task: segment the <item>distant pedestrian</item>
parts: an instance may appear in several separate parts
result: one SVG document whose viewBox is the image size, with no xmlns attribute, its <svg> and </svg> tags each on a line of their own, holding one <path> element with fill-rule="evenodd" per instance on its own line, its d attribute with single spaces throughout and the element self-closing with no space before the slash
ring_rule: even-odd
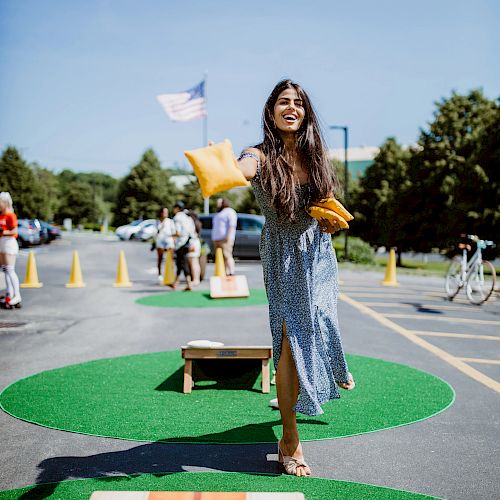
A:
<svg viewBox="0 0 500 500">
<path fill-rule="evenodd" d="M 19 252 L 19 248 L 17 240 L 18 236 L 18 226 L 17 217 L 13 209 L 12 199 L 9 192 L 0 192 L 0 266 L 5 275 L 6 289 L 6 295 L 0 298 L 0 302 L 3 307 L 10 309 L 14 307 L 20 307 L 21 301 L 19 279 L 15 271 L 16 258 Z"/>
<path fill-rule="evenodd" d="M 201 254 L 201 241 L 200 236 L 202 225 L 200 220 L 196 212 L 192 210 L 188 210 L 187 213 L 193 220 L 195 231 L 190 241 L 189 250 L 186 256 L 188 260 L 188 264 L 190 268 L 192 279 L 191 285 L 196 286 L 200 284 L 201 278 L 200 256 Z"/>
<path fill-rule="evenodd" d="M 169 218 L 169 212 L 167 208 L 162 208 L 159 212 L 159 218 L 157 222 L 157 228 L 158 232 L 155 243 L 157 254 L 158 280 L 159 282 L 163 281 L 162 266 L 163 256 L 165 252 L 174 252 L 174 236 L 176 232 L 175 224 L 173 220 Z"/>
<path fill-rule="evenodd" d="M 218 212 L 213 216 L 212 231 L 212 239 L 215 249 L 221 248 L 223 253 L 226 274 L 229 276 L 234 275 L 235 269 L 233 254 L 233 250 L 235 239 L 237 223 L 237 214 L 235 210 L 230 207 L 230 202 L 224 198 L 217 199 L 217 206 Z"/>
<path fill-rule="evenodd" d="M 184 272 L 187 284 L 185 290 L 187 291 L 192 290 L 192 276 L 187 255 L 193 247 L 193 243 L 198 239 L 194 222 L 185 210 L 185 204 L 181 201 L 177 201 L 173 210 L 175 214 L 173 218 L 176 230 L 175 239 L 175 256 L 177 272 L 175 282 L 171 287 L 176 288 L 179 282 L 182 272 Z"/>
</svg>

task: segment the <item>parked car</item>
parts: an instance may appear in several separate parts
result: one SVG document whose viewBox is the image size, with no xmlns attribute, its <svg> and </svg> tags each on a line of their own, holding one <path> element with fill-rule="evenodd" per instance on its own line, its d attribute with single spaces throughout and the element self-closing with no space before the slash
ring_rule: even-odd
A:
<svg viewBox="0 0 500 500">
<path fill-rule="evenodd" d="M 261 234 L 264 223 L 264 217 L 259 215 L 238 213 L 237 226 L 235 239 L 235 243 L 233 251 L 233 256 L 239 258 L 245 258 L 260 259 L 259 246 Z M 201 237 L 209 246 L 212 259 L 215 254 L 214 246 L 211 238 L 212 222 L 214 214 L 204 214 L 198 216 L 202 224 Z"/>
<path fill-rule="evenodd" d="M 152 238 L 155 238 L 158 232 L 157 227 L 157 221 L 153 219 L 148 219 L 150 220 L 145 221 L 140 230 L 134 234 L 133 238 L 139 240 L 146 241 Z"/>
<path fill-rule="evenodd" d="M 46 243 L 50 243 L 52 241 L 56 239 L 60 239 L 62 237 L 62 233 L 59 227 L 57 227 L 45 221 L 39 220 L 39 222 L 42 228 L 47 232 L 47 236 L 48 238 L 46 242 Z"/>
<path fill-rule="evenodd" d="M 37 245 L 41 243 L 40 234 L 40 230 L 33 224 L 31 220 L 27 219 L 18 219 L 18 243 L 21 248 L 25 248 L 31 245 Z"/>
<path fill-rule="evenodd" d="M 36 218 L 34 219 L 30 219 L 31 224 L 39 231 L 40 235 L 40 242 L 41 244 L 46 243 L 50 243 L 49 238 L 49 234 L 48 229 L 46 226 L 42 225 L 40 220 Z"/>
<path fill-rule="evenodd" d="M 144 225 L 155 221 L 154 219 L 143 220 L 139 219 L 134 221 L 129 224 L 118 227 L 115 231 L 115 234 L 122 240 L 128 240 L 132 239 L 137 232 L 141 230 Z"/>
</svg>

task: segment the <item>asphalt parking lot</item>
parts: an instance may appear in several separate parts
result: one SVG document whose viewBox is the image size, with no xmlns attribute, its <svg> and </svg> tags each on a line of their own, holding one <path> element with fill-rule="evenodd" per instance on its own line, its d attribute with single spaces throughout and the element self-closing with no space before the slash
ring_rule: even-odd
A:
<svg viewBox="0 0 500 500">
<path fill-rule="evenodd" d="M 388 486 L 449 499 L 491 499 L 499 497 L 500 433 L 500 301 L 497 295 L 482 307 L 469 305 L 462 293 L 453 302 L 445 301 L 442 278 L 398 276 L 400 287 L 383 287 L 381 273 L 341 271 L 341 296 L 339 314 L 344 346 L 347 352 L 407 364 L 440 377 L 452 385 L 456 393 L 455 403 L 445 411 L 428 419 L 401 427 L 345 438 L 304 443 L 304 453 L 316 476 Z M 266 306 L 234 308 L 223 313 L 215 309 L 193 310 L 149 308 L 134 304 L 137 298 L 163 290 L 156 283 L 155 255 L 147 245 L 136 242 L 117 242 L 114 237 L 97 234 L 73 234 L 49 246 L 34 248 L 42 289 L 23 290 L 23 309 L 0 312 L 0 389 L 23 377 L 45 370 L 99 358 L 175 349 L 191 339 L 204 338 L 230 343 L 270 343 Z M 138 452 L 138 443 L 59 431 L 27 423 L 0 412 L 1 446 L 0 490 L 34 484 L 40 477 L 40 462 L 53 458 L 56 465 L 42 477 L 44 481 L 56 481 L 62 477 L 95 477 L 104 473 L 125 474 L 148 471 L 149 458 Z M 279 473 L 274 446 L 260 444 L 235 446 L 221 445 L 157 444 L 148 447 L 161 471 L 205 470 Z M 69 290 L 64 287 L 69 278 L 72 250 L 78 250 L 86 288 Z M 132 288 L 113 289 L 119 249 L 125 249 Z M 246 274 L 251 288 L 263 288 L 261 267 L 258 262 L 243 261 L 237 264 L 237 272 Z M 103 471 L 92 466 L 92 456 L 106 453 L 110 469 Z M 71 471 L 73 457 L 86 457 L 88 464 L 83 470 Z M 22 281 L 26 268 L 27 252 L 22 251 L 17 268 Z"/>
</svg>

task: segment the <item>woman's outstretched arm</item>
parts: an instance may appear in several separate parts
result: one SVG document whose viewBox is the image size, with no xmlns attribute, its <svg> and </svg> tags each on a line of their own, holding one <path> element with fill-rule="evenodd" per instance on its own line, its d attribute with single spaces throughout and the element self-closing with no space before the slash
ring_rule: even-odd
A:
<svg viewBox="0 0 500 500">
<path fill-rule="evenodd" d="M 245 178 L 250 181 L 256 175 L 257 169 L 257 160 L 253 157 L 247 156 L 237 161 L 238 165 Z M 247 152 L 255 155 L 260 159 L 261 165 L 263 161 L 263 154 L 259 149 L 255 148 L 248 148 L 243 151 L 243 153 Z"/>
</svg>

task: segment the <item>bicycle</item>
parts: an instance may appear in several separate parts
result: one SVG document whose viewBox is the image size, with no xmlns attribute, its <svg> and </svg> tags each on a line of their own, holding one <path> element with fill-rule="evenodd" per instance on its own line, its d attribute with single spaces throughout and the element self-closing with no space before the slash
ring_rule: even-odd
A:
<svg viewBox="0 0 500 500">
<path fill-rule="evenodd" d="M 457 246 L 462 252 L 462 257 L 454 256 L 449 266 L 445 281 L 445 288 L 447 296 L 450 301 L 456 296 L 461 288 L 465 286 L 465 289 L 468 300 L 475 305 L 479 305 L 485 302 L 491 295 L 495 288 L 496 282 L 496 274 L 495 267 L 488 261 L 482 259 L 482 251 L 489 246 L 494 247 L 495 245 L 492 241 L 484 240 L 480 240 L 476 235 L 467 235 L 467 238 L 477 243 L 477 248 L 475 252 L 469 260 L 467 260 L 467 252 L 472 250 L 471 245 L 465 243 L 461 243 Z"/>
</svg>

